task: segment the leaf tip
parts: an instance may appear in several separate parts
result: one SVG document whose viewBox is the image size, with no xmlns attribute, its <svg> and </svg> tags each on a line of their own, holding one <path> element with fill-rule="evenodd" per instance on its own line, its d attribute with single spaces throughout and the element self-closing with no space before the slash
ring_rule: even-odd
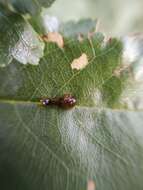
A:
<svg viewBox="0 0 143 190">
<path fill-rule="evenodd" d="M 87 184 L 87 190 L 95 190 L 96 189 L 95 182 L 93 180 L 89 180 Z"/>
</svg>

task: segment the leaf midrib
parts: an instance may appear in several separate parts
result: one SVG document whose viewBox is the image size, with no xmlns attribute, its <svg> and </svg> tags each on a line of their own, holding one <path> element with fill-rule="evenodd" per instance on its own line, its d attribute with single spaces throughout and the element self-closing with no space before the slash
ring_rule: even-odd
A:
<svg viewBox="0 0 143 190">
<path fill-rule="evenodd" d="M 118 112 L 143 112 L 143 109 L 136 109 L 126 108 L 120 107 L 116 108 L 104 107 L 106 106 L 102 107 L 95 106 L 79 105 L 74 106 L 77 108 L 84 108 L 91 109 L 106 110 Z M 18 100 L 14 99 L 16 100 L 6 99 L 0 98 L 0 104 L 9 104 L 14 105 L 18 104 L 31 105 L 31 104 L 39 106 L 41 105 L 40 101 L 36 101 L 24 100 Z"/>
<path fill-rule="evenodd" d="M 38 101 L 22 100 L 18 100 L 14 99 L 16 100 L 12 99 L 6 99 L 0 98 L 0 103 L 4 103 L 13 104 L 37 104 L 37 105 L 41 103 Z"/>
</svg>

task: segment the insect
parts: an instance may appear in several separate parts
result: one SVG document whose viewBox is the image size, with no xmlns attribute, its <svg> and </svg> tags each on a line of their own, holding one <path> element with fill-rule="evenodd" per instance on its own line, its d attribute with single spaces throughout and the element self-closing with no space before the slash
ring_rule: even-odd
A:
<svg viewBox="0 0 143 190">
<path fill-rule="evenodd" d="M 76 101 L 75 97 L 69 94 L 64 94 L 62 97 L 48 98 L 41 99 L 40 101 L 43 106 L 55 105 L 59 107 L 64 109 L 68 109 L 72 108 L 76 105 Z"/>
</svg>

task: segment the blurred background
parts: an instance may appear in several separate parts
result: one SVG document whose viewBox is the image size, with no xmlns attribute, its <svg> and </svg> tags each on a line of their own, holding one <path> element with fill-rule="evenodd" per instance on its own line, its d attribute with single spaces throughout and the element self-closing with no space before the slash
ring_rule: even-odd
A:
<svg viewBox="0 0 143 190">
<path fill-rule="evenodd" d="M 143 0 L 56 0 L 55 2 L 50 9 L 46 10 L 43 12 L 52 16 L 57 16 L 60 21 L 77 20 L 81 18 L 89 18 L 98 19 L 100 23 L 99 27 L 101 31 L 105 32 L 108 35 L 117 36 L 121 36 L 134 33 L 141 32 L 143 31 Z"/>
</svg>

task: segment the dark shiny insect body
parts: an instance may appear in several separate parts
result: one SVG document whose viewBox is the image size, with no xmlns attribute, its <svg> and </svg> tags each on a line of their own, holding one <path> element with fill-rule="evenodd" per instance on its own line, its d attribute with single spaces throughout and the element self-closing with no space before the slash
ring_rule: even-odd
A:
<svg viewBox="0 0 143 190">
<path fill-rule="evenodd" d="M 73 108 L 76 104 L 76 100 L 74 96 L 73 98 L 73 96 L 69 94 L 66 94 L 61 97 L 49 98 L 45 98 L 39 101 L 41 102 L 43 106 L 55 105 L 59 107 L 64 109 L 68 109 Z"/>
</svg>

